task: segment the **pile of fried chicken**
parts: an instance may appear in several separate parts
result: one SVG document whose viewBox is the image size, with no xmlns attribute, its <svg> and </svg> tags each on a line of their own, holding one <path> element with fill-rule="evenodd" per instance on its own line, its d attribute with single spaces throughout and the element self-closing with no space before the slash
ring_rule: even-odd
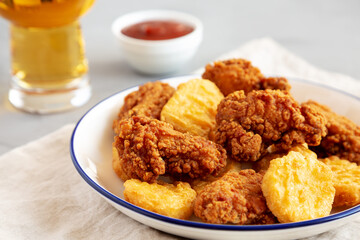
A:
<svg viewBox="0 0 360 240">
<path fill-rule="evenodd" d="M 215 109 L 213 126 L 206 137 L 178 131 L 173 124 L 161 120 L 161 113 L 163 108 L 175 93 L 176 89 L 165 83 L 159 81 L 146 83 L 127 96 L 112 127 L 115 133 L 113 148 L 115 152 L 113 167 L 118 176 L 124 181 L 135 179 L 151 184 L 156 183 L 161 185 L 163 176 L 169 177 L 174 184 L 180 181 L 188 183 L 197 193 L 192 205 L 195 216 L 208 223 L 229 224 L 270 224 L 279 222 L 268 208 L 260 185 L 267 168 L 259 165 L 264 158 L 268 162 L 301 144 L 306 145 L 321 158 L 335 156 L 360 165 L 360 128 L 350 120 L 333 112 L 330 108 L 311 100 L 303 103 L 298 103 L 290 93 L 291 86 L 285 77 L 266 77 L 248 61 L 240 58 L 214 62 L 207 65 L 201 77 L 214 83 L 224 96 Z M 229 170 L 233 164 L 238 162 L 253 165 L 253 169 L 237 170 Z"/>
</svg>

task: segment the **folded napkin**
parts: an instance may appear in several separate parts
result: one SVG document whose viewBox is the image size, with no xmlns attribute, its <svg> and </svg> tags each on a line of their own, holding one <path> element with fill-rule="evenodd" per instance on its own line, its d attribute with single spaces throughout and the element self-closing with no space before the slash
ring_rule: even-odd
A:
<svg viewBox="0 0 360 240">
<path fill-rule="evenodd" d="M 71 161 L 69 150 L 70 138 L 74 125 L 70 124 L 51 134 L 7 153 L 0 157 L 0 239 L 139 239 L 179 239 L 179 237 L 160 232 L 133 220 L 111 206 L 94 191 L 85 182 L 76 171 Z M 350 77 L 317 69 L 289 52 L 270 39 L 265 38 L 252 41 L 224 56 L 219 59 L 238 57 L 250 59 L 264 74 L 301 77 L 324 83 L 360 96 L 360 84 Z M 360 239 L 360 219 L 333 230 L 307 239 L 311 240 L 340 239 Z"/>
</svg>

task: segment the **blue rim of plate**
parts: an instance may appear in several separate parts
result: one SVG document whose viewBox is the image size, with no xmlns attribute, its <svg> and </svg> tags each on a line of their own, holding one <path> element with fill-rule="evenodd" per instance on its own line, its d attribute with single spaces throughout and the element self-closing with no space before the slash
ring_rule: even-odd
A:
<svg viewBox="0 0 360 240">
<path fill-rule="evenodd" d="M 70 153 L 74 166 L 84 180 L 102 196 L 123 207 L 133 211 L 144 216 L 165 222 L 175 224 L 184 227 L 189 227 L 212 230 L 248 231 L 269 230 L 278 230 L 316 225 L 332 221 L 347 217 L 360 212 L 360 204 L 351 208 L 325 217 L 298 222 L 288 223 L 283 223 L 264 225 L 235 225 L 213 224 L 177 219 L 158 214 L 136 206 L 122 199 L 103 188 L 89 177 L 82 168 L 77 160 L 74 150 L 74 138 L 78 127 L 82 121 L 87 115 L 93 109 L 103 102 L 112 97 L 137 86 L 133 86 L 125 89 L 113 94 L 97 103 L 84 114 L 77 123 L 72 134 L 70 144 Z M 301 82 L 329 89 L 330 90 L 341 93 L 360 101 L 360 98 L 349 93 L 324 84 L 298 78 L 288 77 L 289 81 Z M 164 79 L 161 81 L 170 81 L 174 79 L 190 77 L 191 78 L 200 77 L 196 75 L 191 75 L 187 76 L 181 76 Z"/>
</svg>

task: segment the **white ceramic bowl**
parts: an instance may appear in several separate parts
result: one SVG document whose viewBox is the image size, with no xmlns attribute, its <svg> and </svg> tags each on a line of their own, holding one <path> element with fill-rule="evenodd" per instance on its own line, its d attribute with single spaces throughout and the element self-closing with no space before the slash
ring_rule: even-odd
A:
<svg viewBox="0 0 360 240">
<path fill-rule="evenodd" d="M 84 180 L 107 201 L 123 213 L 140 222 L 162 231 L 193 239 L 235 239 L 246 239 L 259 240 L 263 239 L 274 240 L 287 240 L 307 237 L 331 230 L 344 224 L 349 223 L 360 217 L 360 205 L 338 212 L 334 212 L 329 216 L 311 220 L 291 223 L 262 225 L 253 225 L 209 224 L 191 220 L 181 220 L 168 217 L 143 209 L 125 201 L 123 193 L 124 188 L 122 180 L 116 175 L 112 168 L 112 144 L 114 135 L 111 127 L 113 121 L 117 116 L 119 109 L 123 105 L 125 96 L 138 88 L 134 87 L 115 94 L 102 101 L 89 110 L 76 125 L 71 140 L 70 152 L 75 167 Z M 334 111 L 351 119 L 356 123 L 360 125 L 360 98 L 352 96 L 343 92 L 318 84 L 299 79 L 289 79 L 292 86 L 291 92 L 296 100 L 302 102 L 311 99 L 330 106 Z M 184 76 L 164 80 L 175 88 L 178 84 L 200 76 Z"/>
<path fill-rule="evenodd" d="M 203 28 L 201 21 L 197 18 L 191 15 L 185 13 L 165 10 L 147 10 L 130 13 L 122 16 L 115 20 L 112 26 L 112 32 L 117 38 L 125 58 L 134 69 L 146 74 L 165 74 L 173 72 L 179 69 L 194 56 L 202 40 Z M 123 28 L 134 24 L 149 20 L 171 20 L 187 24 L 193 27 L 194 29 L 191 33 L 177 38 L 166 40 L 145 40 L 137 39 L 124 35 L 121 31 Z"/>
</svg>

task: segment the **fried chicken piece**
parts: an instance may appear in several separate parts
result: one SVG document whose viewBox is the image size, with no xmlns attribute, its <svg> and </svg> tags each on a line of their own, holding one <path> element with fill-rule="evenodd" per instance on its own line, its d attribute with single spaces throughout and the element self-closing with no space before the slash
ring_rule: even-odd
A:
<svg viewBox="0 0 360 240">
<path fill-rule="evenodd" d="M 279 77 L 281 78 L 274 77 L 268 78 L 264 77 L 258 68 L 252 66 L 251 62 L 243 59 L 229 59 L 231 60 L 217 61 L 212 64 L 208 64 L 205 68 L 205 72 L 203 73 L 202 78 L 210 80 L 214 82 L 219 88 L 225 96 L 233 92 L 238 90 L 242 90 L 247 93 L 253 90 L 270 89 L 278 89 L 288 91 L 291 87 L 288 82 L 286 78 Z"/>
<path fill-rule="evenodd" d="M 147 182 L 154 182 L 158 176 L 166 173 L 177 179 L 196 178 L 204 178 L 210 175 L 216 175 L 219 171 L 226 166 L 226 151 L 219 145 L 202 137 L 192 135 L 174 130 L 171 124 L 147 117 L 143 116 L 133 116 L 133 117 L 120 121 L 118 127 L 119 131 L 119 135 L 115 137 L 114 147 L 115 147 L 121 160 L 120 166 L 122 174 L 118 174 L 120 177 L 140 179 Z"/>
<path fill-rule="evenodd" d="M 133 116 L 146 116 L 151 117 L 156 119 L 160 119 L 160 114 L 163 107 L 172 96 L 175 92 L 175 89 L 168 84 L 157 81 L 155 82 L 149 82 L 139 87 L 139 89 L 127 95 L 124 100 L 124 104 L 121 108 L 118 114 L 118 118 L 113 122 L 113 128 L 116 134 L 118 133 L 118 123 L 123 119 Z"/>
<path fill-rule="evenodd" d="M 210 223 L 223 224 L 227 223 L 238 224 L 271 224 L 276 222 L 276 218 L 272 214 L 268 208 L 261 189 L 261 182 L 263 177 L 263 173 L 256 173 L 254 170 L 249 169 L 238 172 L 232 172 L 228 173 L 218 180 L 208 185 L 200 192 L 195 200 L 194 211 L 195 215 L 200 218 L 205 222 Z"/>
<path fill-rule="evenodd" d="M 245 95 L 243 91 L 238 91 L 231 94 L 224 98 L 219 104 L 216 119 L 217 124 L 212 136 L 214 141 L 223 146 L 224 146 L 233 159 L 240 161 L 255 161 L 259 159 L 269 146 L 274 145 L 274 148 L 280 150 L 289 150 L 293 145 L 306 143 L 312 146 L 320 145 L 321 137 L 326 136 L 325 120 L 324 116 L 309 106 L 301 106 L 295 101 L 291 95 L 278 90 L 260 90 L 253 91 Z"/>
<path fill-rule="evenodd" d="M 322 140 L 319 146 L 315 147 L 312 147 L 312 150 L 316 152 L 321 158 L 329 157 L 330 156 L 335 155 L 343 159 L 346 159 L 352 162 L 354 162 L 360 165 L 360 127 L 346 117 L 339 115 L 334 112 L 329 108 L 314 101 L 310 101 L 303 103 L 303 106 L 307 106 L 317 110 L 321 112 L 325 116 L 326 120 L 326 126 L 328 133 Z"/>
</svg>

